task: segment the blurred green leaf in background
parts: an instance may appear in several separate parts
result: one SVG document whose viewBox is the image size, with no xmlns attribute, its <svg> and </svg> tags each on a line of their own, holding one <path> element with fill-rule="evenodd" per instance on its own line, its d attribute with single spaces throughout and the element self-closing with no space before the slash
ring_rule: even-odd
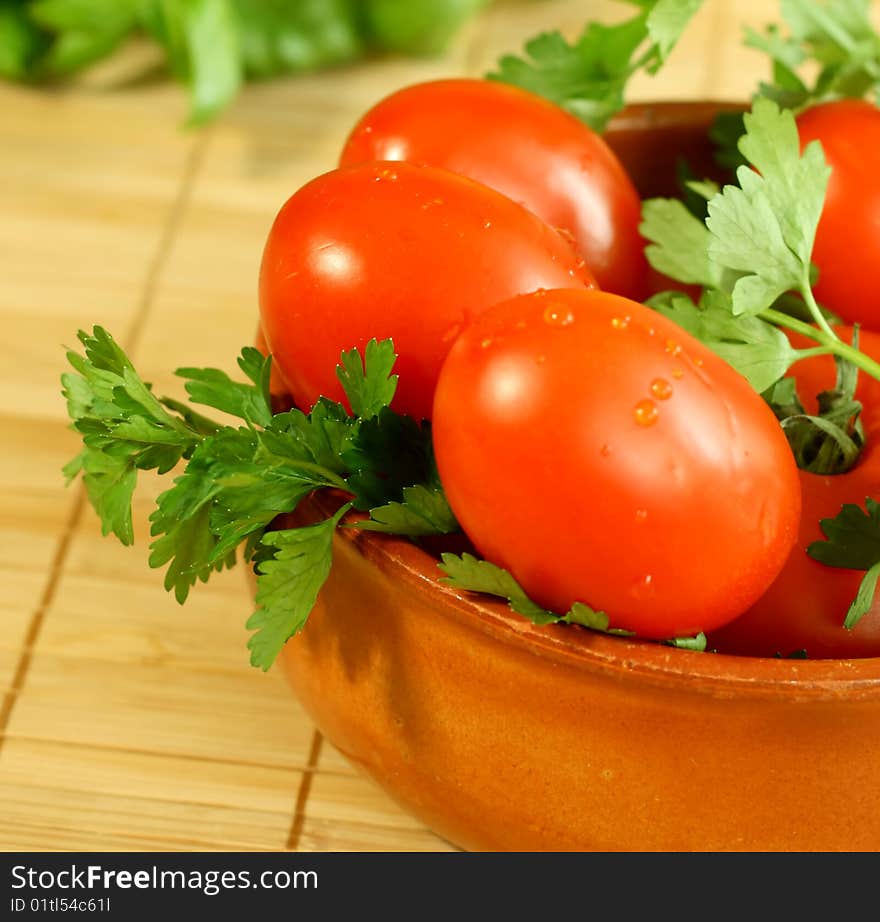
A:
<svg viewBox="0 0 880 922">
<path fill-rule="evenodd" d="M 199 124 L 211 119 L 235 97 L 243 81 L 320 70 L 376 53 L 389 52 L 416 55 L 439 54 L 462 25 L 491 0 L 0 0 L 0 78 L 31 82 L 61 80 L 110 55 L 133 34 L 145 34 L 162 48 L 170 74 L 188 86 L 191 99 L 190 123 Z"/>
</svg>

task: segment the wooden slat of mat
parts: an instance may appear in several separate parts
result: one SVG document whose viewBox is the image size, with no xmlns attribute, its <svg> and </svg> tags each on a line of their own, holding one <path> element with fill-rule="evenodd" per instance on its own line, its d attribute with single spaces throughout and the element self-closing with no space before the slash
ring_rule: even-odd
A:
<svg viewBox="0 0 880 922">
<path fill-rule="evenodd" d="M 99 832 L 112 837 L 136 834 L 144 838 L 147 849 L 154 840 L 192 850 L 204 847 L 282 849 L 286 841 L 292 806 L 291 790 L 297 787 L 301 774 L 298 770 L 221 762 L 205 764 L 202 760 L 47 742 L 11 740 L 7 743 L 5 773 L 10 802 L 18 805 L 19 817 L 32 822 L 51 822 L 61 801 L 69 807 L 54 823 L 70 832 Z M 169 791 L 168 779 L 174 777 L 174 789 Z"/>
<path fill-rule="evenodd" d="M 455 851 L 454 847 L 425 828 L 423 824 L 402 811 L 371 781 L 358 774 L 339 774 L 321 771 L 315 774 L 312 780 L 306 815 L 299 835 L 298 848 L 303 851 L 334 851 L 351 849 L 369 851 Z"/>
</svg>

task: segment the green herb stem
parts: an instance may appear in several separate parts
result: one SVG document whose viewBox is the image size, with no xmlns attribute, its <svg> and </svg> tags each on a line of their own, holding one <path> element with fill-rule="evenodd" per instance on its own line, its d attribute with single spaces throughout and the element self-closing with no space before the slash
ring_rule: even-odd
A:
<svg viewBox="0 0 880 922">
<path fill-rule="evenodd" d="M 803 334 L 819 343 L 822 351 L 804 350 L 813 354 L 832 354 L 847 360 L 873 378 L 880 380 L 880 364 L 858 349 L 840 340 L 829 327 L 827 332 L 772 308 L 767 308 L 758 315 L 772 324 Z"/>
<path fill-rule="evenodd" d="M 828 336 L 839 342 L 839 338 L 827 321 L 816 301 L 813 293 L 811 283 L 807 272 L 801 282 L 800 290 L 809 311 L 822 331 Z"/>
<path fill-rule="evenodd" d="M 343 478 L 327 468 L 315 463 L 286 457 L 280 457 L 262 447 L 255 456 L 255 460 L 271 462 L 275 461 L 287 468 L 292 468 L 306 473 L 313 474 L 328 487 L 335 487 L 350 493 L 351 489 Z"/>
</svg>

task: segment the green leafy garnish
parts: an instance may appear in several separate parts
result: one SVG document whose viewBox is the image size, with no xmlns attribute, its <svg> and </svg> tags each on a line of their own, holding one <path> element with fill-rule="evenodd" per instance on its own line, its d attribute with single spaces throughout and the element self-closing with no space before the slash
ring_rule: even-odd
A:
<svg viewBox="0 0 880 922">
<path fill-rule="evenodd" d="M 624 107 L 627 82 L 641 69 L 654 74 L 663 64 L 690 20 L 702 4 L 702 0 L 635 0 L 641 10 L 634 17 L 613 26 L 591 21 L 574 42 L 570 43 L 557 31 L 543 33 L 526 43 L 523 58 L 508 54 L 500 59 L 497 70 L 489 74 L 489 78 L 515 85 L 539 94 L 560 105 L 598 132 L 603 132 L 610 118 Z"/>
<path fill-rule="evenodd" d="M 776 23 L 769 24 L 762 33 L 745 28 L 745 45 L 767 55 L 771 64 L 771 80 L 760 82 L 752 101 L 764 96 L 797 113 L 814 104 L 841 98 L 867 98 L 876 102 L 880 101 L 880 35 L 875 31 L 871 17 L 871 0 L 782 0 L 780 5 L 784 28 Z M 733 170 L 745 161 L 736 144 L 744 131 L 741 113 L 723 112 L 717 116 L 710 135 L 716 147 L 715 156 L 718 163 Z"/>
<path fill-rule="evenodd" d="M 880 38 L 873 28 L 870 0 L 781 0 L 781 14 L 787 29 L 784 33 L 777 24 L 769 25 L 762 34 L 747 28 L 745 44 L 769 55 L 773 68 L 773 82 L 760 84 L 759 93 L 789 108 L 801 108 L 810 103 L 831 98 L 868 96 L 880 102 Z"/>
<path fill-rule="evenodd" d="M 710 256 L 711 235 L 703 220 L 698 218 L 678 199 L 654 198 L 643 203 L 640 231 L 649 242 L 645 251 L 651 265 L 666 276 L 684 283 L 716 288 L 721 285 L 722 269 Z"/>
<path fill-rule="evenodd" d="M 631 636 L 631 632 L 620 629 L 610 628 L 608 616 L 604 612 L 596 611 L 585 603 L 578 601 L 564 614 L 549 611 L 533 601 L 510 572 L 488 561 L 480 559 L 469 553 L 458 555 L 447 552 L 441 555 L 440 568 L 446 575 L 441 581 L 457 589 L 486 594 L 506 600 L 511 610 L 523 616 L 533 623 L 540 626 L 557 623 L 577 624 L 596 631 L 624 636 Z M 689 649 L 705 650 L 706 640 L 704 635 L 700 634 L 694 637 L 669 639 L 668 644 Z"/>
<path fill-rule="evenodd" d="M 379 50 L 419 55 L 439 53 L 462 24 L 483 6 L 486 0 L 294 0 L 98 0 L 0 0 L 0 78 L 34 81 L 64 78 L 110 55 L 133 34 L 146 35 L 160 47 L 171 75 L 188 87 L 191 102 L 189 123 L 201 124 L 216 116 L 235 97 L 245 80 L 309 72 L 345 63 Z"/>
<path fill-rule="evenodd" d="M 698 306 L 677 291 L 653 298 L 649 304 L 676 321 L 737 368 L 763 394 L 782 378 L 793 363 L 810 355 L 829 354 L 879 379 L 880 365 L 853 346 L 840 340 L 811 291 L 814 277 L 811 256 L 829 173 L 820 145 L 813 141 L 801 155 L 793 114 L 767 99 L 758 99 L 744 121 L 745 130 L 738 147 L 746 163 L 737 170 L 738 185 L 726 185 L 708 200 L 708 216 L 704 223 L 677 200 L 655 199 L 644 202 L 641 231 L 647 240 L 646 257 L 657 270 L 677 281 L 704 287 Z M 782 329 L 797 331 L 818 344 L 806 349 L 794 349 Z M 795 297 L 811 322 L 798 318 L 788 304 Z"/>
<path fill-rule="evenodd" d="M 167 473 L 184 461 L 184 469 L 158 498 L 151 518 L 151 567 L 165 567 L 165 586 L 182 604 L 197 581 L 206 581 L 213 572 L 233 565 L 239 556 L 256 568 L 258 610 L 248 623 L 257 632 L 251 639 L 252 664 L 267 670 L 288 638 L 301 629 L 331 568 L 331 536 L 349 506 L 373 511 L 354 526 L 414 535 L 444 534 L 459 529 L 439 486 L 428 427 L 396 414 L 389 406 L 396 389 L 393 343 L 368 342 L 363 361 L 356 350 L 343 354 L 340 376 L 353 416 L 342 405 L 320 398 L 308 415 L 297 409 L 272 413 L 268 385 L 271 360 L 252 348 L 243 349 L 238 364 L 250 383 L 236 382 L 218 369 L 178 369 L 191 400 L 244 422 L 245 426 L 210 420 L 178 401 L 156 398 L 112 337 L 99 326 L 90 333 L 78 333 L 85 353 L 68 352 L 73 371 L 62 375 L 69 414 L 83 441 L 83 451 L 64 468 L 69 480 L 82 473 L 89 498 L 101 520 L 103 534 L 114 533 L 126 545 L 133 541 L 131 503 L 139 470 Z M 320 489 L 338 490 L 349 497 L 338 513 L 323 523 L 276 531 L 269 528 L 280 515 L 294 511 L 303 498 Z"/>
<path fill-rule="evenodd" d="M 258 575 L 256 601 L 258 607 L 245 626 L 255 632 L 248 642 L 252 664 L 267 671 L 288 639 L 302 629 L 314 605 L 320 590 L 330 572 L 332 561 L 332 537 L 337 525 L 348 506 L 342 506 L 334 516 L 316 524 L 299 528 L 267 532 L 262 539 L 262 544 L 275 549 L 275 555 L 257 564 Z"/>
<path fill-rule="evenodd" d="M 397 376 L 390 373 L 396 358 L 391 340 L 387 340 L 380 343 L 373 339 L 367 345 L 363 362 L 357 349 L 342 353 L 341 365 L 337 367 L 337 375 L 344 388 L 354 414 L 364 418 L 376 416 L 383 408 L 389 405 L 397 386 Z M 374 371 L 368 378 L 365 374 L 365 364 L 369 364 Z"/>
<path fill-rule="evenodd" d="M 785 292 L 798 289 L 808 302 L 811 298 L 810 260 L 830 170 L 826 165 L 820 144 L 813 142 L 800 154 L 798 135 L 793 115 L 767 100 L 758 100 L 744 119 L 746 132 L 739 142 L 740 150 L 754 169 L 742 165 L 737 171 L 738 186 L 727 186 L 709 202 L 707 225 L 712 237 L 709 247 L 709 258 L 720 267 L 739 274 L 731 292 L 733 313 L 760 314 Z"/>
<path fill-rule="evenodd" d="M 696 306 L 687 295 L 671 292 L 664 293 L 649 300 L 647 304 L 680 326 L 723 358 L 747 379 L 756 391 L 763 392 L 775 384 L 802 353 L 791 346 L 788 339 L 780 329 L 760 318 L 751 316 L 737 317 L 732 313 L 729 297 L 723 291 L 707 289 Z"/>
<path fill-rule="evenodd" d="M 505 569 L 467 553 L 459 555 L 446 552 L 441 555 L 440 569 L 447 575 L 440 581 L 459 589 L 486 594 L 506 599 L 511 610 L 523 616 L 536 625 L 544 625 L 561 622 L 576 623 L 604 632 L 608 630 L 609 619 L 604 613 L 595 611 L 585 604 L 578 602 L 566 614 L 558 614 L 545 609 L 531 600 L 513 576 Z"/>
<path fill-rule="evenodd" d="M 828 566 L 866 571 L 855 599 L 850 606 L 844 622 L 846 628 L 851 629 L 872 607 L 880 574 L 880 503 L 871 498 L 866 498 L 864 509 L 855 504 L 844 504 L 835 518 L 822 520 L 820 524 L 826 540 L 813 542 L 807 549 L 808 554 L 814 559 Z"/>
<path fill-rule="evenodd" d="M 353 523 L 362 529 L 413 537 L 435 534 L 444 534 L 454 532 L 458 526 L 441 487 L 439 482 L 431 484 L 419 484 L 402 488 L 402 501 L 395 501 L 371 508 L 369 519 Z"/>
</svg>

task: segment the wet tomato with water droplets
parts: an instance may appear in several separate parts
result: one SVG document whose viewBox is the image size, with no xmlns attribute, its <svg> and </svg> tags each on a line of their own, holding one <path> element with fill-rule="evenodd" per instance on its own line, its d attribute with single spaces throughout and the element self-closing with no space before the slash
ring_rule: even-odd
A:
<svg viewBox="0 0 880 922">
<path fill-rule="evenodd" d="M 602 289 L 640 300 L 648 295 L 648 267 L 640 234 L 641 204 L 637 190 L 620 161 L 602 137 L 559 106 L 529 91 L 491 80 L 459 78 L 424 82 L 400 89 L 373 106 L 352 130 L 340 158 L 343 165 L 374 159 L 405 160 L 445 168 L 480 181 L 521 203 L 552 225 L 569 233 Z"/>
<path fill-rule="evenodd" d="M 511 299 L 488 310 L 456 340 L 443 365 L 434 402 L 434 442 L 441 479 L 459 523 L 483 557 L 510 570 L 535 601 L 560 613 L 579 600 L 609 615 L 610 625 L 655 640 L 689 635 L 720 626 L 754 604 L 778 574 L 796 537 L 801 497 L 797 469 L 780 425 L 766 404 L 730 366 L 671 322 L 638 303 L 596 290 L 541 292 Z"/>
<path fill-rule="evenodd" d="M 428 418 L 441 362 L 457 334 L 478 314 L 496 302 L 542 288 L 587 288 L 595 283 L 567 239 L 528 210 L 484 185 L 446 170 L 396 162 L 370 162 L 325 173 L 302 187 L 282 207 L 267 238 L 260 271 L 261 330 L 298 407 L 308 411 L 320 395 L 342 401 L 343 393 L 335 371 L 342 350 L 363 349 L 370 339 L 392 338 L 398 357 L 399 388 L 392 404 L 397 411 L 418 418 Z"/>
</svg>

